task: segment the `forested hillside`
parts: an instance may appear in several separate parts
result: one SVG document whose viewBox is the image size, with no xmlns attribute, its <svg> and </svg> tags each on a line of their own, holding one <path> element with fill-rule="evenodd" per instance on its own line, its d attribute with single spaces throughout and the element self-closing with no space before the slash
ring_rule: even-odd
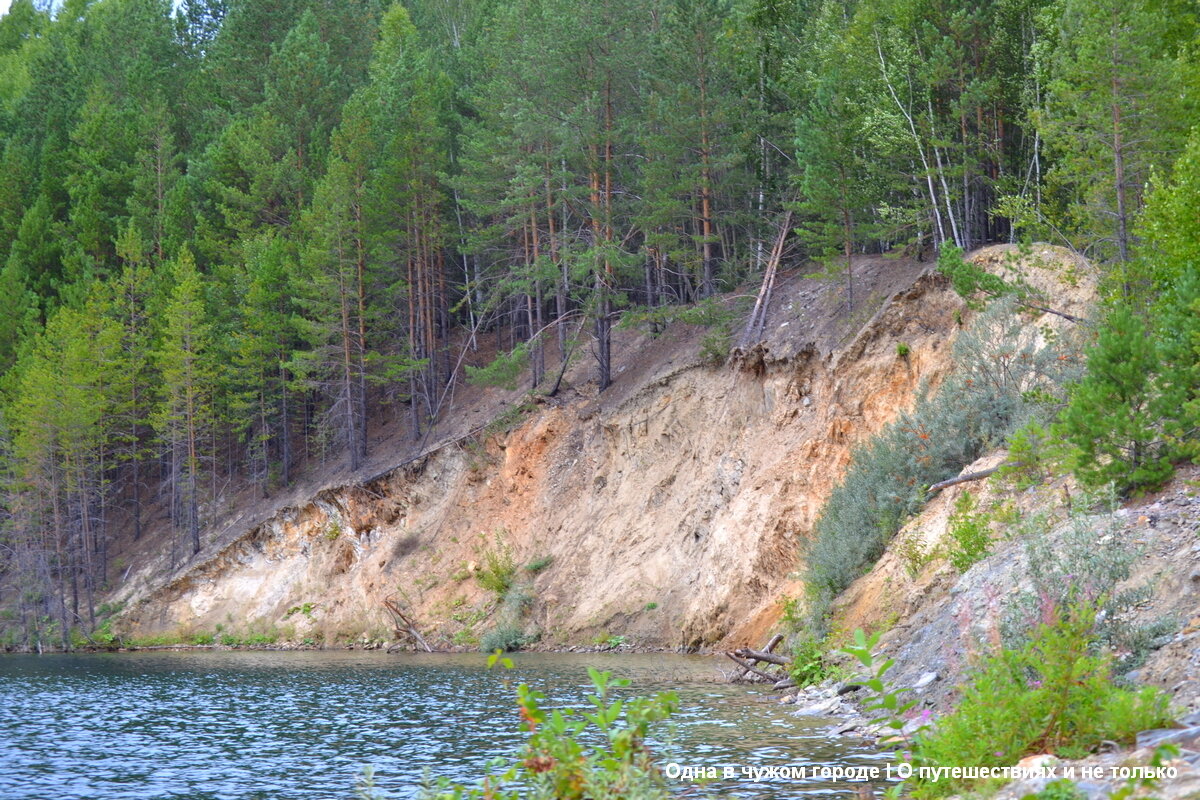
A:
<svg viewBox="0 0 1200 800">
<path fill-rule="evenodd" d="M 1092 371 L 1056 438 L 1075 443 L 1080 470 L 1136 488 L 1162 479 L 1194 446 L 1199 411 L 1197 370 L 1200 136 L 1190 132 L 1199 91 L 1196 3 L 1111 0 L 601 0 L 583 5 L 563 0 L 275 0 L 68 0 L 59 6 L 16 0 L 0 27 L 0 594 L 19 630 L 70 642 L 69 630 L 95 627 L 97 596 L 118 576 L 107 551 L 115 536 L 141 537 L 150 505 L 165 507 L 181 557 L 200 551 L 224 493 L 250 483 L 266 495 L 325 463 L 364 464 L 373 419 L 400 419 L 415 440 L 445 416 L 452 381 L 512 378 L 548 392 L 573 353 L 593 358 L 600 392 L 613 381 L 611 328 L 626 318 L 657 327 L 699 304 L 692 320 L 720 317 L 714 295 L 758 282 L 785 225 L 788 263 L 812 262 L 839 286 L 842 314 L 856 308 L 852 255 L 890 252 L 939 259 L 966 294 L 1022 294 L 1021 286 L 979 276 L 958 255 L 983 244 L 1038 239 L 1070 247 L 1103 266 L 1109 323 L 1100 336 Z M 503 353 L 493 364 L 471 351 L 485 334 Z"/>
</svg>

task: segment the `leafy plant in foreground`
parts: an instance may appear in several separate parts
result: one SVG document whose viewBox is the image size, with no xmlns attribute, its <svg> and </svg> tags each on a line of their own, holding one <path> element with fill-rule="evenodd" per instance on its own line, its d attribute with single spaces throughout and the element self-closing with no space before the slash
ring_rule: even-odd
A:
<svg viewBox="0 0 1200 800">
<path fill-rule="evenodd" d="M 519 716 L 530 736 L 513 760 L 495 762 L 476 786 L 469 787 L 441 778 L 423 793 L 424 800 L 456 800 L 464 798 L 547 800 L 611 800 L 637 798 L 664 799 L 670 796 L 667 782 L 647 741 L 652 725 L 667 719 L 679 706 L 674 692 L 623 700 L 610 698 L 612 688 L 629 686 L 627 680 L 613 679 L 610 673 L 589 668 L 589 675 L 595 691 L 588 699 L 590 710 L 565 709 L 548 711 L 541 706 L 546 696 L 523 683 L 517 687 Z M 489 666 L 498 663 L 510 669 L 513 663 L 496 653 L 489 658 Z"/>
<path fill-rule="evenodd" d="M 1093 651 L 1095 611 L 1087 606 L 1075 605 L 1049 624 L 1041 626 L 1032 640 L 1019 650 L 1005 650 L 983 662 L 969 683 L 957 710 L 943 718 L 933 733 L 918 736 L 910 753 L 914 767 L 968 765 L 1006 767 L 1031 754 L 1050 753 L 1069 758 L 1080 758 L 1104 742 L 1131 743 L 1138 731 L 1168 725 L 1172 720 L 1167 696 L 1153 686 L 1134 691 L 1118 687 L 1112 682 L 1111 657 Z M 961 793 L 975 787 L 969 780 L 920 780 L 918 772 L 913 784 L 913 795 L 919 798 Z"/>
</svg>

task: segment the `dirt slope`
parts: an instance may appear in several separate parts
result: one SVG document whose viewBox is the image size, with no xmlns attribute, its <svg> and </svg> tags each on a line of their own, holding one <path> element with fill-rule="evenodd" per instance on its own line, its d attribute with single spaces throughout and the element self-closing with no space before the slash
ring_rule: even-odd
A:
<svg viewBox="0 0 1200 800">
<path fill-rule="evenodd" d="M 793 275 L 777 285 L 763 340 L 730 366 L 703 364 L 696 329 L 678 325 L 659 338 L 628 332 L 617 344 L 616 384 L 599 397 L 587 380 L 588 362 L 568 372 L 569 391 L 539 407 L 511 432 L 449 443 L 410 463 L 372 478 L 330 485 L 273 513 L 262 523 L 234 525 L 199 559 L 162 579 L 164 564 L 147 559 L 136 565 L 113 599 L 128 601 L 124 625 L 129 632 L 278 630 L 288 637 L 322 643 L 389 636 L 390 626 L 380 603 L 389 596 L 408 610 L 431 640 L 468 645 L 499 618 L 496 599 L 475 577 L 488 552 L 509 551 L 518 564 L 552 559 L 539 573 L 518 572 L 533 598 L 524 625 L 553 647 L 619 634 L 635 645 L 686 648 L 757 641 L 778 618 L 780 597 L 798 588 L 790 574 L 821 504 L 848 461 L 850 448 L 910 405 L 920 381 L 938 381 L 948 369 L 949 345 L 965 306 L 927 264 L 873 257 L 856 263 L 856 308 L 847 310 L 839 286 Z M 1054 248 L 1041 247 L 1035 255 L 1048 269 L 1033 270 L 1035 280 L 1054 281 L 1068 259 Z M 460 405 L 449 413 L 457 420 L 477 420 L 480 408 Z M 999 266 L 1007 247 L 977 253 L 981 262 Z M 1058 291 L 1067 305 L 1084 290 Z"/>
</svg>

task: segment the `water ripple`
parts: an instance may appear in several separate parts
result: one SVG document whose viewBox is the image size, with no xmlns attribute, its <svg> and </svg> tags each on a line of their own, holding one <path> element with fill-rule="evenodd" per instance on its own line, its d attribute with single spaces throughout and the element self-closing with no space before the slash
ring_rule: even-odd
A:
<svg viewBox="0 0 1200 800">
<path fill-rule="evenodd" d="M 682 697 L 669 752 L 681 763 L 709 766 L 867 764 L 880 756 L 826 737 L 822 730 L 787 715 L 742 688 L 713 684 L 711 660 L 685 657 L 521 654 L 512 674 L 485 670 L 481 655 L 389 656 L 377 653 L 177 653 L 161 652 L 84 656 L 0 656 L 0 798 L 11 800 L 210 798 L 217 800 L 320 800 L 350 797 L 356 777 L 367 764 L 374 766 L 380 787 L 398 798 L 413 795 L 427 771 L 465 781 L 478 776 L 488 759 L 511 754 L 521 741 L 513 687 L 522 680 L 546 692 L 552 707 L 581 707 L 588 689 L 586 665 L 609 669 L 634 681 L 628 692 L 645 693 L 672 688 Z M 745 780 L 709 787 L 712 793 L 751 798 L 831 797 L 851 794 L 851 786 L 816 782 L 772 781 L 756 784 Z"/>
</svg>

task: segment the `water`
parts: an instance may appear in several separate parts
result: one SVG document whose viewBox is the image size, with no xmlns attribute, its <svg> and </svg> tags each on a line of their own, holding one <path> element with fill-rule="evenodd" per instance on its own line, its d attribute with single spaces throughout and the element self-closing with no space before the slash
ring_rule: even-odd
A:
<svg viewBox="0 0 1200 800">
<path fill-rule="evenodd" d="M 525 681 L 551 698 L 544 706 L 580 705 L 591 687 L 585 667 L 592 665 L 633 681 L 629 692 L 645 694 L 673 688 L 682 699 L 669 757 L 682 764 L 719 767 L 882 764 L 879 755 L 843 740 L 831 739 L 817 723 L 789 717 L 770 695 L 719 683 L 713 658 L 654 655 L 603 655 L 518 654 L 515 671 L 486 670 L 483 656 L 341 652 L 157 652 L 153 653 L 0 657 L 0 798 L 18 800 L 209 798 L 216 800 L 312 800 L 352 797 L 355 781 L 365 765 L 374 766 L 378 785 L 391 797 L 412 797 L 427 771 L 471 782 L 489 758 L 510 755 L 522 741 L 515 705 L 515 683 Z M 708 794 L 752 798 L 845 797 L 854 793 L 851 784 L 778 779 L 756 783 L 742 777 L 707 787 Z"/>
</svg>

